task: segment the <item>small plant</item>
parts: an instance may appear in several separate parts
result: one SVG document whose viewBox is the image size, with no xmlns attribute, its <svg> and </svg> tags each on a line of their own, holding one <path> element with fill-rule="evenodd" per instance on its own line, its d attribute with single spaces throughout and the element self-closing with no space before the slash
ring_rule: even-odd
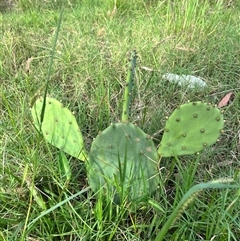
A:
<svg viewBox="0 0 240 241">
<path fill-rule="evenodd" d="M 37 99 L 32 108 L 32 114 L 35 126 L 43 135 L 46 140 L 54 146 L 67 153 L 81 160 L 85 161 L 88 179 L 91 188 L 95 193 L 102 188 L 107 196 L 113 193 L 117 202 L 121 202 L 121 197 L 128 195 L 131 200 L 135 200 L 147 197 L 156 190 L 159 182 L 159 162 L 162 157 L 166 157 L 193 154 L 198 152 L 216 142 L 223 128 L 223 116 L 219 109 L 210 104 L 197 101 L 184 104 L 178 107 L 167 120 L 162 140 L 158 149 L 155 146 L 150 136 L 145 133 L 137 126 L 128 122 L 130 106 L 133 89 L 134 75 L 136 66 L 137 52 L 133 51 L 130 59 L 124 95 L 122 118 L 121 122 L 112 124 L 106 129 L 99 133 L 93 142 L 89 154 L 85 148 L 83 138 L 74 115 L 56 99 L 48 97 Z"/>
</svg>

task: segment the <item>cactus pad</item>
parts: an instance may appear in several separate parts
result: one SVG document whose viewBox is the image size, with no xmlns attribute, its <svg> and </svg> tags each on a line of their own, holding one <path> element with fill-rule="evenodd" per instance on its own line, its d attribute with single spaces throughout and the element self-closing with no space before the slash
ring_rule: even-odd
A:
<svg viewBox="0 0 240 241">
<path fill-rule="evenodd" d="M 120 195 L 124 193 L 131 199 L 137 199 L 142 197 L 146 197 L 150 193 L 156 190 L 158 183 L 158 154 L 153 142 L 140 128 L 130 123 L 117 123 L 110 126 L 98 135 L 93 142 L 89 156 L 89 160 L 86 162 L 88 179 L 90 185 L 93 191 L 97 191 L 102 187 L 104 191 L 107 194 L 114 192 L 115 201 L 121 199 Z"/>
<path fill-rule="evenodd" d="M 86 159 L 86 155 L 84 147 L 82 135 L 77 123 L 74 115 L 67 108 L 63 107 L 62 103 L 53 98 L 47 97 L 46 100 L 46 104 L 44 112 L 44 117 L 42 123 L 40 123 L 42 107 L 43 107 L 43 98 L 37 99 L 31 110 L 32 115 L 34 122 L 35 127 L 40 131 L 41 131 L 44 137 L 50 144 L 79 159 L 84 160 Z"/>
<path fill-rule="evenodd" d="M 193 154 L 215 143 L 220 135 L 224 125 L 223 116 L 219 109 L 215 107 L 210 104 L 199 102 L 190 102 L 182 105 L 173 112 L 166 122 L 164 133 L 162 139 L 158 152 L 162 157 L 169 157 L 175 155 L 184 155 Z"/>
</svg>

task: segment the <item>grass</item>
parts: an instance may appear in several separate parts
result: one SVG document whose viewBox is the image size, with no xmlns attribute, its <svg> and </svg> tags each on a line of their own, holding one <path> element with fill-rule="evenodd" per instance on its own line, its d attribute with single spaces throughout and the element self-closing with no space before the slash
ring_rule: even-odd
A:
<svg viewBox="0 0 240 241">
<path fill-rule="evenodd" d="M 57 166 L 58 151 L 46 143 L 33 127 L 29 107 L 36 93 L 43 95 L 55 36 L 60 14 L 61 1 L 20 1 L 1 1 L 2 37 L 0 41 L 0 88 L 1 93 L 0 112 L 0 148 L 1 154 L 0 177 L 1 181 L 0 194 L 0 240 L 154 240 L 158 232 L 166 222 L 181 198 L 194 184 L 224 177 L 234 178 L 239 185 L 239 120 L 240 98 L 239 83 L 240 72 L 239 45 L 240 32 L 238 15 L 240 8 L 238 1 L 147 1 L 137 0 L 133 2 L 125 0 L 115 2 L 110 0 L 86 1 L 66 1 L 49 83 L 50 94 L 60 100 L 74 112 L 87 143 L 87 150 L 98 132 L 119 119 L 121 114 L 121 102 L 126 72 L 125 66 L 127 53 L 135 48 L 139 55 L 136 82 L 137 90 L 133 105 L 130 121 L 136 123 L 147 133 L 153 136 L 157 145 L 160 141 L 166 115 L 170 115 L 174 108 L 188 100 L 203 100 L 217 104 L 222 97 L 231 90 L 235 94 L 228 106 L 224 107 L 226 121 L 224 131 L 218 143 L 201 153 L 199 157 L 193 156 L 182 157 L 177 160 L 169 158 L 161 160 L 161 182 L 158 191 L 150 198 L 155 205 L 144 203 L 140 209 L 135 209 L 126 203 L 116 207 L 113 203 L 105 200 L 101 193 L 94 193 L 88 190 L 84 164 L 73 158 L 69 157 L 73 175 L 68 186 L 60 175 Z M 239 193 L 234 190 L 206 190 L 189 206 L 177 221 L 166 236 L 166 240 L 240 240 L 240 228 Z M 204 90 L 186 90 L 163 81 L 161 76 L 167 72 L 182 74 L 192 74 L 203 78 L 209 86 Z M 47 210 L 57 207 L 30 225 L 32 221 L 40 216 L 45 209 L 33 197 L 33 190 L 45 201 Z M 71 199 L 73 194 L 79 194 L 75 198 Z"/>
</svg>

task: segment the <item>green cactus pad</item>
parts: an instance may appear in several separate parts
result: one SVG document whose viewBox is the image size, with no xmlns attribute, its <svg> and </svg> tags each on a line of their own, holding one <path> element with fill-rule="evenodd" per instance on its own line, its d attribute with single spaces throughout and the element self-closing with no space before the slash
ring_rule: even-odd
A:
<svg viewBox="0 0 240 241">
<path fill-rule="evenodd" d="M 193 154 L 215 143 L 220 135 L 224 125 L 223 116 L 219 109 L 215 107 L 210 104 L 199 102 L 192 102 L 182 105 L 173 112 L 166 122 L 166 124 L 164 132 L 158 152 L 162 157 L 169 157 L 175 155 L 186 155 Z"/>
<path fill-rule="evenodd" d="M 118 124 L 113 124 L 99 134 L 93 142 L 89 156 L 89 160 L 86 162 L 88 179 L 90 185 L 93 191 L 97 192 L 101 188 L 103 188 L 104 192 L 110 194 L 115 191 L 115 201 L 119 202 L 121 193 L 127 194 L 129 198 L 133 200 L 147 196 L 152 192 L 156 190 L 158 183 L 158 154 L 153 142 L 141 129 L 134 125 L 129 123 L 116 123 Z"/>
<path fill-rule="evenodd" d="M 49 143 L 58 148 L 62 150 L 68 154 L 77 158 L 81 160 L 86 160 L 86 153 L 84 148 L 83 139 L 82 135 L 77 123 L 74 115 L 67 108 L 63 107 L 62 103 L 53 98 L 47 97 L 46 99 L 46 103 L 43 122 L 40 124 L 40 118 L 43 105 L 43 98 L 37 99 L 31 110 L 32 115 L 34 122 L 35 127 L 40 131 L 41 131 L 44 137 Z"/>
</svg>

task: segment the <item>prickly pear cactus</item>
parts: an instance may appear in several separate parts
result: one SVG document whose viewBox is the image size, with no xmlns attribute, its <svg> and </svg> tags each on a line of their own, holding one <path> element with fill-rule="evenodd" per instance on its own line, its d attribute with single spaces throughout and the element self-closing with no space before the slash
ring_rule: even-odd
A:
<svg viewBox="0 0 240 241">
<path fill-rule="evenodd" d="M 37 99 L 32 108 L 31 111 L 35 127 L 42 133 L 44 137 L 48 142 L 54 146 L 75 157 L 81 160 L 85 160 L 87 155 L 84 147 L 83 138 L 80 130 L 76 121 L 75 117 L 67 108 L 63 107 L 62 103 L 53 98 L 47 97 L 46 100 L 46 104 L 44 112 L 44 118 L 41 124 L 41 114 L 43 106 L 43 98 Z"/>
<path fill-rule="evenodd" d="M 92 190 L 96 192 L 102 188 L 106 194 L 110 195 L 115 194 L 114 199 L 117 202 L 121 202 L 121 197 L 127 195 L 130 199 L 135 200 L 147 196 L 152 192 L 156 190 L 158 183 L 158 154 L 153 142 L 140 128 L 130 123 L 117 123 L 110 126 L 99 134 L 93 142 L 89 156 L 89 160 L 86 162 L 87 168 L 88 180 Z"/>
<path fill-rule="evenodd" d="M 215 107 L 210 104 L 199 102 L 190 102 L 182 105 L 173 112 L 166 122 L 165 130 L 161 142 L 158 152 L 162 157 L 169 157 L 175 155 L 186 155 L 193 154 L 215 143 L 220 135 L 224 125 L 223 116 L 219 109 Z"/>
<path fill-rule="evenodd" d="M 167 121 L 163 137 L 159 149 L 156 149 L 152 140 L 138 127 L 128 122 L 130 105 L 133 91 L 137 54 L 134 50 L 131 55 L 125 87 L 123 103 L 122 122 L 113 124 L 99 134 L 93 142 L 89 155 L 85 150 L 82 136 L 75 118 L 73 114 L 58 101 L 52 98 L 47 97 L 44 103 L 43 99 L 37 99 L 32 108 L 32 114 L 35 126 L 43 135 L 46 140 L 54 146 L 71 155 L 82 160 L 85 160 L 89 184 L 95 193 L 102 189 L 108 197 L 114 197 L 115 203 L 120 203 L 127 197 L 131 200 L 137 200 L 149 196 L 149 194 L 156 190 L 159 182 L 158 167 L 158 162 L 160 157 L 166 157 L 193 154 L 215 143 L 223 128 L 223 115 L 217 108 L 209 104 L 198 102 L 194 102 L 185 104 L 176 109 Z M 62 170 L 68 170 L 68 166 L 64 166 Z"/>
</svg>

